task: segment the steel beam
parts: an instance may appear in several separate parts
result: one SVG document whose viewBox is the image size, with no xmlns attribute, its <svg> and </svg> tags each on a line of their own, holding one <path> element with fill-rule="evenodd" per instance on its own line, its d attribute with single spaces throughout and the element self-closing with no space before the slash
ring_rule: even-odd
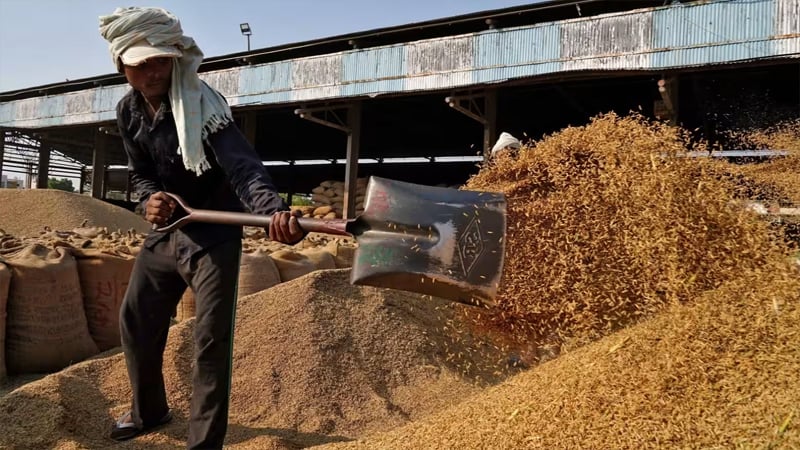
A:
<svg viewBox="0 0 800 450">
<path fill-rule="evenodd" d="M 51 151 L 50 145 L 46 140 L 41 140 L 38 154 L 37 177 L 37 189 L 47 189 L 48 187 L 49 170 Z"/>
<path fill-rule="evenodd" d="M 92 197 L 102 199 L 104 191 L 104 184 L 106 168 L 106 155 L 108 148 L 109 138 L 106 133 L 98 129 L 95 133 L 95 141 L 92 164 L 92 174 L 91 193 Z"/>
<path fill-rule="evenodd" d="M 5 154 L 5 138 L 6 132 L 4 129 L 0 129 L 0 175 L 2 175 L 3 169 L 3 165 Z M 0 186 L 0 188 L 2 187 L 4 186 Z"/>
<path fill-rule="evenodd" d="M 487 89 L 480 93 L 474 93 L 459 95 L 454 94 L 445 98 L 445 102 L 453 109 L 480 123 L 483 127 L 483 148 L 484 158 L 488 158 L 492 147 L 497 137 L 497 93 L 496 89 Z"/>
<path fill-rule="evenodd" d="M 678 103 L 678 88 L 679 84 L 677 76 L 665 76 L 657 82 L 659 94 L 660 94 L 665 111 L 666 117 L 660 117 L 663 119 L 667 119 L 670 125 L 676 126 L 678 123 L 678 114 L 679 110 Z"/>
<path fill-rule="evenodd" d="M 355 217 L 355 199 L 357 190 L 358 162 L 360 149 L 362 114 L 362 104 L 359 100 L 346 106 L 326 106 L 310 108 L 300 108 L 295 110 L 295 114 L 304 119 L 345 132 L 347 136 L 347 151 L 346 158 L 343 215 L 344 219 L 351 219 Z M 337 111 L 346 110 L 346 118 L 343 119 Z"/>
<path fill-rule="evenodd" d="M 362 121 L 362 106 L 361 102 L 357 102 L 352 105 L 348 111 L 347 118 L 350 129 L 347 138 L 347 152 L 346 157 L 343 217 L 347 219 L 355 218 L 355 199 L 357 195 L 357 184 L 358 162 L 360 150 L 361 127 Z"/>
</svg>

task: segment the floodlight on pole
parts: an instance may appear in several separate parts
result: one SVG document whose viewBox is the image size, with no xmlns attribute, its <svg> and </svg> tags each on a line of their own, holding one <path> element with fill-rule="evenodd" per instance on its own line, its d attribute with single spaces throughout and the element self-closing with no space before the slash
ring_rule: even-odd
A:
<svg viewBox="0 0 800 450">
<path fill-rule="evenodd" d="M 241 34 L 247 37 L 247 50 L 250 51 L 250 37 L 252 33 L 252 31 L 249 25 L 249 23 L 241 23 L 240 26 Z"/>
</svg>

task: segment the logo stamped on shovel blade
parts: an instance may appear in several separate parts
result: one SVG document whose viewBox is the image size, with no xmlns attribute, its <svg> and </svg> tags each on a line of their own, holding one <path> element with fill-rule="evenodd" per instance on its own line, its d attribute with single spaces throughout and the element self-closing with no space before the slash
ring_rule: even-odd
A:
<svg viewBox="0 0 800 450">
<path fill-rule="evenodd" d="M 480 227 L 477 219 L 474 216 L 471 221 L 462 234 L 458 239 L 458 251 L 464 275 L 468 275 L 483 252 L 484 248 Z"/>
</svg>

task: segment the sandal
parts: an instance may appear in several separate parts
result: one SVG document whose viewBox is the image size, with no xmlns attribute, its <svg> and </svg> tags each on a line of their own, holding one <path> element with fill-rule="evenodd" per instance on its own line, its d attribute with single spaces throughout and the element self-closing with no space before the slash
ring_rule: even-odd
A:
<svg viewBox="0 0 800 450">
<path fill-rule="evenodd" d="M 169 410 L 156 424 L 146 424 L 141 427 L 137 427 L 132 418 L 132 412 L 128 411 L 119 418 L 115 423 L 110 434 L 111 439 L 122 441 L 134 438 L 140 434 L 150 431 L 162 425 L 169 423 L 172 419 L 172 414 Z"/>
</svg>

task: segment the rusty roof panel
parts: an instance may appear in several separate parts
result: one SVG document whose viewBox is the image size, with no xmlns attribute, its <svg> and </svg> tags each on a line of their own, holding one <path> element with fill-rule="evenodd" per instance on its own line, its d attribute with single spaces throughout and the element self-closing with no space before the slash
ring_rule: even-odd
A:
<svg viewBox="0 0 800 450">
<path fill-rule="evenodd" d="M 234 67 L 201 73 L 201 77 L 224 94 L 233 106 L 300 102 L 427 90 L 445 90 L 549 74 L 586 70 L 672 70 L 701 65 L 731 63 L 763 59 L 797 58 L 800 53 L 800 0 L 759 0 L 733 1 L 717 0 L 708 2 L 685 3 L 467 34 L 267 63 Z M 125 85 L 99 88 L 0 103 L 0 127 L 42 127 L 113 120 L 115 104 L 129 88 Z"/>
</svg>

